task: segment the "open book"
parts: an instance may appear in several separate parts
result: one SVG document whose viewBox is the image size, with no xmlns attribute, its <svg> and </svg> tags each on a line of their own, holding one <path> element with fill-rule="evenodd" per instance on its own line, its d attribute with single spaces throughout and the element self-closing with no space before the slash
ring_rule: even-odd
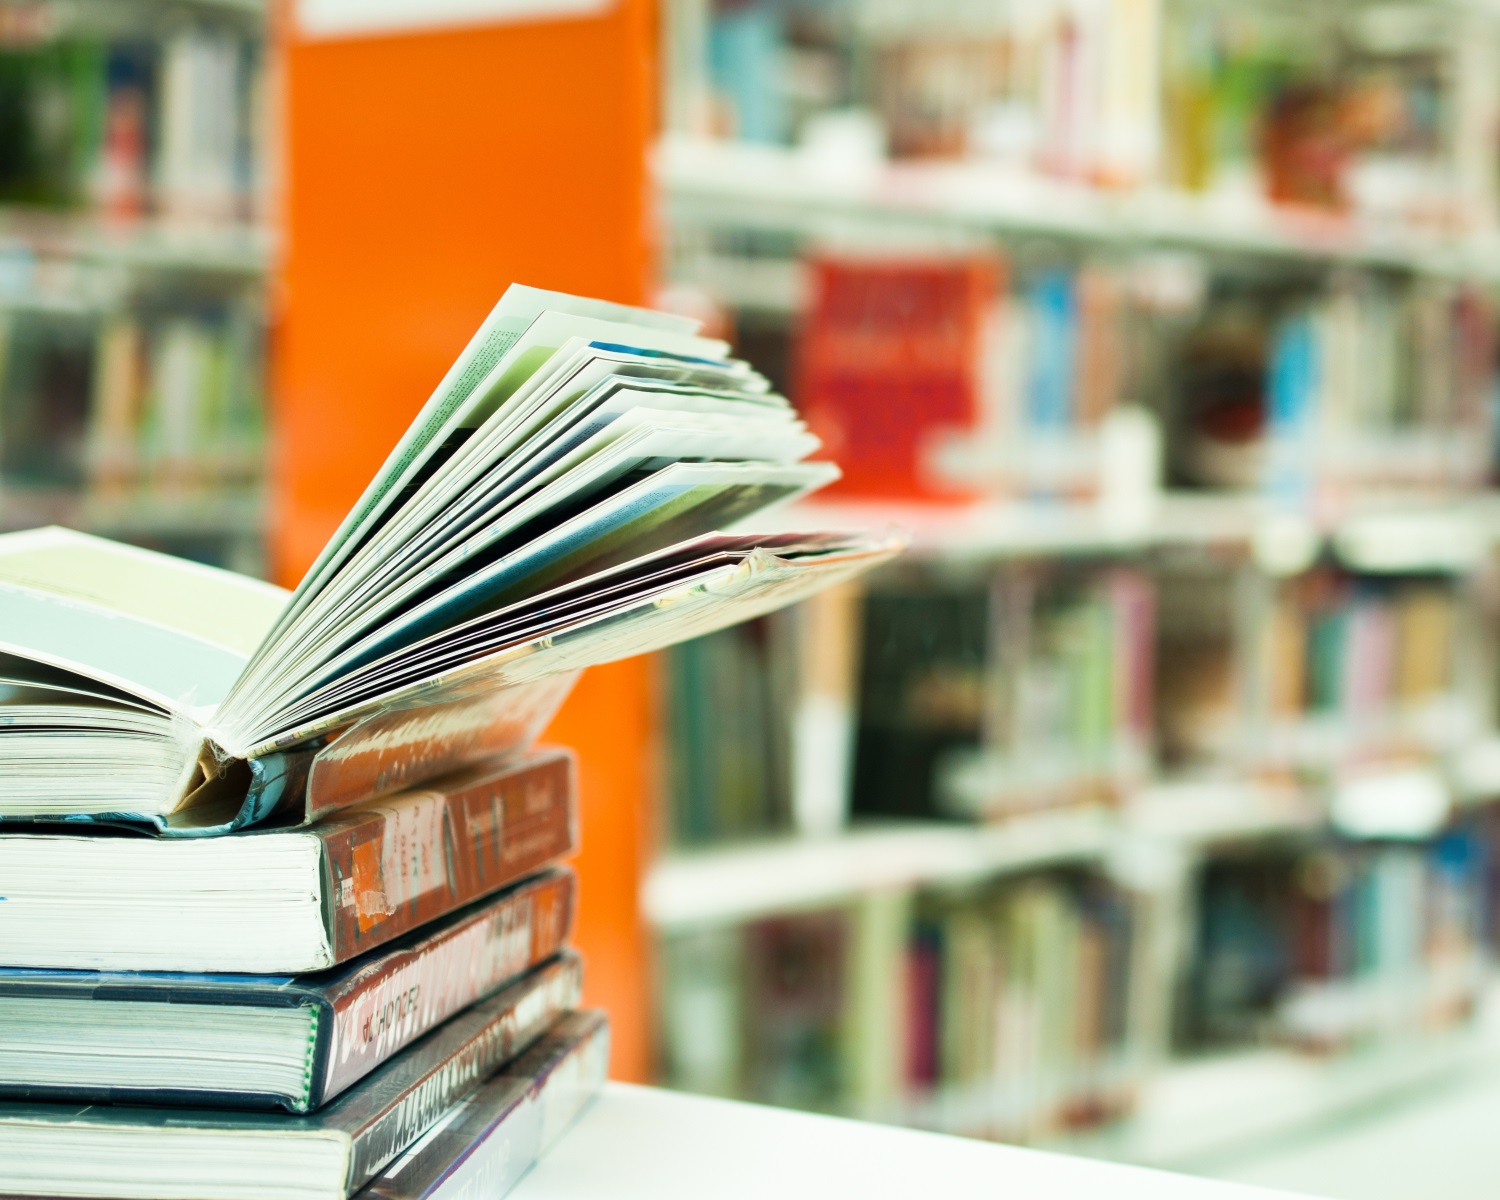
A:
<svg viewBox="0 0 1500 1200">
<path fill-rule="evenodd" d="M 798 498 L 837 476 L 832 464 L 804 461 L 819 443 L 765 379 L 686 319 L 512 286 L 462 353 L 295 591 L 57 528 L 0 536 L 0 819 L 140 820 L 165 832 L 213 832 L 258 820 L 305 778 L 286 767 L 287 755 L 407 711 L 502 701 L 520 743 L 539 732 L 580 668 L 653 650 L 773 610 L 887 559 L 899 546 L 864 534 L 720 534 L 770 506 Z"/>
</svg>

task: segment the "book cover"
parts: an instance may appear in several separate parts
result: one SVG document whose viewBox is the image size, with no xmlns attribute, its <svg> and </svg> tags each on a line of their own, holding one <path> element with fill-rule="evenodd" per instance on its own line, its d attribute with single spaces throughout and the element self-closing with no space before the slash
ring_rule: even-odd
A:
<svg viewBox="0 0 1500 1200">
<path fill-rule="evenodd" d="M 574 1012 L 562 1018 L 521 1056 L 442 1117 L 419 1141 L 391 1164 L 359 1194 L 359 1200 L 455 1200 L 476 1196 L 501 1200 L 540 1157 L 548 1151 L 601 1087 L 607 1073 L 610 1039 L 607 1019 L 601 1011 Z"/>
<path fill-rule="evenodd" d="M 310 1115 L 139 1107 L 0 1104 L 0 1196 L 192 1195 L 208 1200 L 258 1200 L 270 1194 L 301 1200 L 342 1200 L 362 1188 L 456 1104 L 554 1024 L 561 1004 L 576 995 L 576 979 L 559 975 L 553 994 L 535 993 L 523 1006 L 507 991 L 471 1007 L 390 1060 L 327 1107 Z M 125 1144 L 131 1147 L 128 1164 L 120 1153 Z"/>
<path fill-rule="evenodd" d="M 557 991 L 556 977 L 579 974 L 576 958 L 561 951 L 573 918 L 574 878 L 567 870 L 553 870 L 341 968 L 302 977 L 0 970 L 0 1098 L 105 1103 L 203 1104 L 219 1107 L 283 1107 L 298 1113 L 316 1109 L 462 1009 L 540 967 L 516 993 L 518 1004 L 538 988 Z M 219 1065 L 203 1057 L 220 1041 L 225 1059 L 237 1060 L 264 1043 L 237 1037 L 243 1023 L 268 1010 L 297 1010 L 285 1024 L 287 1040 L 303 1047 L 299 1061 L 287 1063 L 281 1090 L 231 1090 L 208 1072 Z M 243 1077 L 265 1079 L 264 1067 Z"/>
<path fill-rule="evenodd" d="M 340 811 L 310 830 L 322 840 L 325 894 L 329 902 L 329 933 L 334 959 L 339 963 L 483 896 L 576 849 L 575 762 L 571 752 L 556 750 L 533 757 L 522 767 L 458 777 L 447 786 Z"/>
<path fill-rule="evenodd" d="M 342 811 L 309 828 L 248 830 L 228 837 L 169 840 L 97 832 L 90 836 L 17 833 L 0 837 L 0 877 L 7 881 L 0 911 L 0 962 L 30 967 L 94 970 L 139 970 L 297 974 L 341 964 L 533 874 L 571 853 L 577 844 L 574 768 L 570 752 L 553 749 L 510 763 L 478 769 L 425 788 Z"/>
</svg>

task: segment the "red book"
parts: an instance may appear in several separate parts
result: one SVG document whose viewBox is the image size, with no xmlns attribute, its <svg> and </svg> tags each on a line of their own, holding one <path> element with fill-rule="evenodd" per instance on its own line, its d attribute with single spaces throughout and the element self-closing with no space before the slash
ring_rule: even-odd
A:
<svg viewBox="0 0 1500 1200">
<path fill-rule="evenodd" d="M 975 432 L 981 413 L 980 379 L 988 315 L 1002 282 L 1000 264 L 989 255 L 955 258 L 863 259 L 823 257 L 812 261 L 813 301 L 797 352 L 795 398 L 812 429 L 824 440 L 826 453 L 843 467 L 843 478 L 828 489 L 829 494 L 915 500 L 965 500 L 973 497 L 971 489 L 944 480 L 931 462 L 934 449 L 945 440 Z"/>
</svg>

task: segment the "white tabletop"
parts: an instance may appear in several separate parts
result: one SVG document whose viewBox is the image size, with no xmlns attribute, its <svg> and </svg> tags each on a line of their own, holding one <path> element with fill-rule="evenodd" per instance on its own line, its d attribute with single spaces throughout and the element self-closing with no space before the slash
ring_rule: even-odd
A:
<svg viewBox="0 0 1500 1200">
<path fill-rule="evenodd" d="M 612 1083 L 511 1196 L 511 1200 L 781 1200 L 825 1200 L 847 1196 L 863 1200 L 919 1200 L 923 1197 L 985 1196 L 1016 1200 L 1274 1200 L 1287 1194 L 983 1142 Z"/>
</svg>

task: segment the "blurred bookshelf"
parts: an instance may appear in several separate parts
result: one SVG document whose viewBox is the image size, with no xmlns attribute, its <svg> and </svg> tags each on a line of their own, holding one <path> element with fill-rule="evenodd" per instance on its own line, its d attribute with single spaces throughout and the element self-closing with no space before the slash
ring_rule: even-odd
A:
<svg viewBox="0 0 1500 1200">
<path fill-rule="evenodd" d="M 952 236 L 994 234 L 1202 252 L 1217 256 L 1365 267 L 1486 281 L 1500 277 L 1500 243 L 1492 234 L 1459 236 L 1387 226 L 1367 230 L 1349 220 L 1301 210 L 1284 211 L 1271 203 L 1224 203 L 1159 189 L 1119 192 L 1004 171 L 981 163 L 879 163 L 870 170 L 830 175 L 815 150 L 669 135 L 658 145 L 654 167 L 674 228 L 692 232 L 731 229 L 807 239 Z M 755 307 L 790 308 L 805 283 L 785 267 L 779 275 L 745 279 L 735 299 Z M 727 253 L 701 268 L 726 278 L 746 264 Z"/>
<path fill-rule="evenodd" d="M 1495 1059 L 1500 828 L 1500 494 L 1496 494 L 1500 239 L 1500 13 L 1453 5 L 1236 6 L 1181 0 L 916 5 L 902 0 L 670 0 L 664 16 L 664 130 L 653 161 L 661 196 L 665 305 L 705 318 L 789 394 L 846 474 L 824 497 L 781 514 L 785 525 L 897 527 L 911 552 L 869 584 L 666 654 L 662 838 L 641 902 L 659 940 L 659 1077 L 671 1086 L 1180 1168 L 1301 1130 Z"/>
<path fill-rule="evenodd" d="M 263 4 L 249 0 L 41 0 L 0 4 L 0 473 L 0 528 L 57 522 L 259 574 L 264 572 L 266 305 L 275 247 L 268 220 L 271 85 Z"/>
</svg>

